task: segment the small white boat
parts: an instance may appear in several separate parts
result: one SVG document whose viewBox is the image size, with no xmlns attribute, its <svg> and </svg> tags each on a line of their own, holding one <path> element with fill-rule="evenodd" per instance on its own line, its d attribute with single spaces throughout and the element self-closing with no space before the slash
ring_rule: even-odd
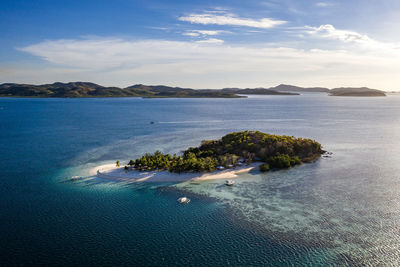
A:
<svg viewBox="0 0 400 267">
<path fill-rule="evenodd" d="M 186 197 L 179 197 L 177 201 L 182 204 L 186 204 L 190 202 L 190 199 Z"/>
<path fill-rule="evenodd" d="M 82 177 L 78 176 L 74 176 L 70 179 L 74 181 L 82 179 Z"/>
<path fill-rule="evenodd" d="M 226 180 L 225 183 L 225 185 L 230 186 L 231 186 L 236 182 L 233 180 Z"/>
</svg>

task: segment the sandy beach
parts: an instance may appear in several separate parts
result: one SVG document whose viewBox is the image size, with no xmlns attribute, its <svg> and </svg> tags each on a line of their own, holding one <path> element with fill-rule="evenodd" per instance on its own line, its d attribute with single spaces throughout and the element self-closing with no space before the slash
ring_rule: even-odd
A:
<svg viewBox="0 0 400 267">
<path fill-rule="evenodd" d="M 116 181 L 135 182 L 174 182 L 197 181 L 203 181 L 221 179 L 233 179 L 242 173 L 247 173 L 257 168 L 261 163 L 255 163 L 248 165 L 237 167 L 233 169 L 229 169 L 207 173 L 171 173 L 167 171 L 147 171 L 125 170 L 124 166 L 118 167 L 114 164 L 107 164 L 95 167 L 90 170 L 90 175 L 103 179 Z"/>
</svg>

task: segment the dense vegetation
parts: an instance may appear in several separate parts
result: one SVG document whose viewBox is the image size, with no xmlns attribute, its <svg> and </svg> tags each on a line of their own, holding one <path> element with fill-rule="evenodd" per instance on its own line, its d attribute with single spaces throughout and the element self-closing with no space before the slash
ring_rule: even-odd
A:
<svg viewBox="0 0 400 267">
<path fill-rule="evenodd" d="M 203 141 L 199 147 L 191 147 L 183 152 L 182 156 L 163 154 L 159 151 L 152 154 L 148 153 L 135 160 L 131 160 L 128 164 L 138 170 L 168 170 L 171 172 L 194 172 L 211 171 L 215 170 L 220 166 L 227 168 L 232 168 L 238 165 L 249 164 L 255 161 L 265 162 L 260 168 L 261 171 L 267 171 L 271 169 L 277 169 L 288 168 L 306 162 L 310 162 L 316 159 L 324 152 L 318 142 L 310 139 L 297 138 L 290 136 L 271 135 L 257 131 L 244 131 L 231 133 L 226 135 L 219 140 L 211 140 Z"/>
<path fill-rule="evenodd" d="M 25 97 L 66 97 L 70 98 L 83 97 L 135 97 L 158 98 L 166 98 L 170 97 L 185 98 L 236 98 L 243 97 L 236 94 L 240 92 L 217 90 L 201 89 L 197 90 L 186 88 L 163 86 L 150 86 L 139 84 L 125 88 L 111 87 L 104 87 L 93 83 L 83 82 L 58 83 L 39 85 L 5 83 L 0 85 L 0 96 Z M 289 94 L 268 90 L 257 91 L 256 89 L 246 89 L 248 94 L 269 94 L 273 95 L 280 94 Z M 246 94 L 246 91 L 239 93 Z"/>
</svg>

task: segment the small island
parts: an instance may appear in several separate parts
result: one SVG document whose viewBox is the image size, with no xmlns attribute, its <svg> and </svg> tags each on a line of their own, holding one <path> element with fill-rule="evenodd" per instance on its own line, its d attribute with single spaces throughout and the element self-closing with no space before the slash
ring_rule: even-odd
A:
<svg viewBox="0 0 400 267">
<path fill-rule="evenodd" d="M 330 89 L 329 94 L 331 96 L 347 96 L 352 97 L 350 96 L 357 97 L 379 97 L 386 96 L 385 92 L 380 90 L 367 88 L 368 87 L 354 88 L 343 87 L 341 88 Z"/>
<path fill-rule="evenodd" d="M 217 140 L 208 140 L 202 141 L 200 147 L 191 147 L 186 150 L 180 155 L 172 154 L 174 155 L 167 154 L 157 151 L 153 154 L 147 153 L 139 158 L 130 160 L 126 166 L 121 166 L 118 160 L 116 164 L 104 165 L 103 167 L 96 169 L 97 176 L 101 178 L 134 179 L 139 181 L 143 181 L 151 178 L 158 181 L 169 180 L 172 176 L 182 181 L 195 179 L 204 180 L 227 178 L 235 178 L 237 173 L 246 172 L 258 167 L 261 172 L 266 172 L 272 170 L 286 169 L 304 163 L 313 162 L 325 153 L 320 144 L 314 140 L 283 135 L 273 135 L 257 131 L 244 131 L 230 133 Z"/>
</svg>

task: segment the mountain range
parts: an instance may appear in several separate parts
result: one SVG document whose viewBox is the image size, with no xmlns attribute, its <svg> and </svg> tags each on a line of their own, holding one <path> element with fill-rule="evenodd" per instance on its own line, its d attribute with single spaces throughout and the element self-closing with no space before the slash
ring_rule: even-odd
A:
<svg viewBox="0 0 400 267">
<path fill-rule="evenodd" d="M 69 98 L 86 97 L 135 97 L 158 98 L 178 97 L 183 98 L 228 98 L 247 97 L 244 95 L 297 95 L 301 92 L 324 92 L 329 93 L 334 96 L 378 96 L 385 95 L 384 91 L 377 90 L 364 87 L 360 88 L 339 88 L 331 89 L 319 87 L 313 87 L 307 88 L 282 84 L 275 87 L 267 88 L 235 88 L 213 89 L 197 89 L 174 87 L 159 85 L 154 86 L 139 84 L 133 85 L 125 88 L 113 87 L 105 87 L 94 83 L 86 82 L 72 82 L 66 83 L 56 82 L 51 84 L 35 85 L 27 84 L 5 83 L 0 85 L 0 96 L 5 97 L 65 97 Z"/>
</svg>

